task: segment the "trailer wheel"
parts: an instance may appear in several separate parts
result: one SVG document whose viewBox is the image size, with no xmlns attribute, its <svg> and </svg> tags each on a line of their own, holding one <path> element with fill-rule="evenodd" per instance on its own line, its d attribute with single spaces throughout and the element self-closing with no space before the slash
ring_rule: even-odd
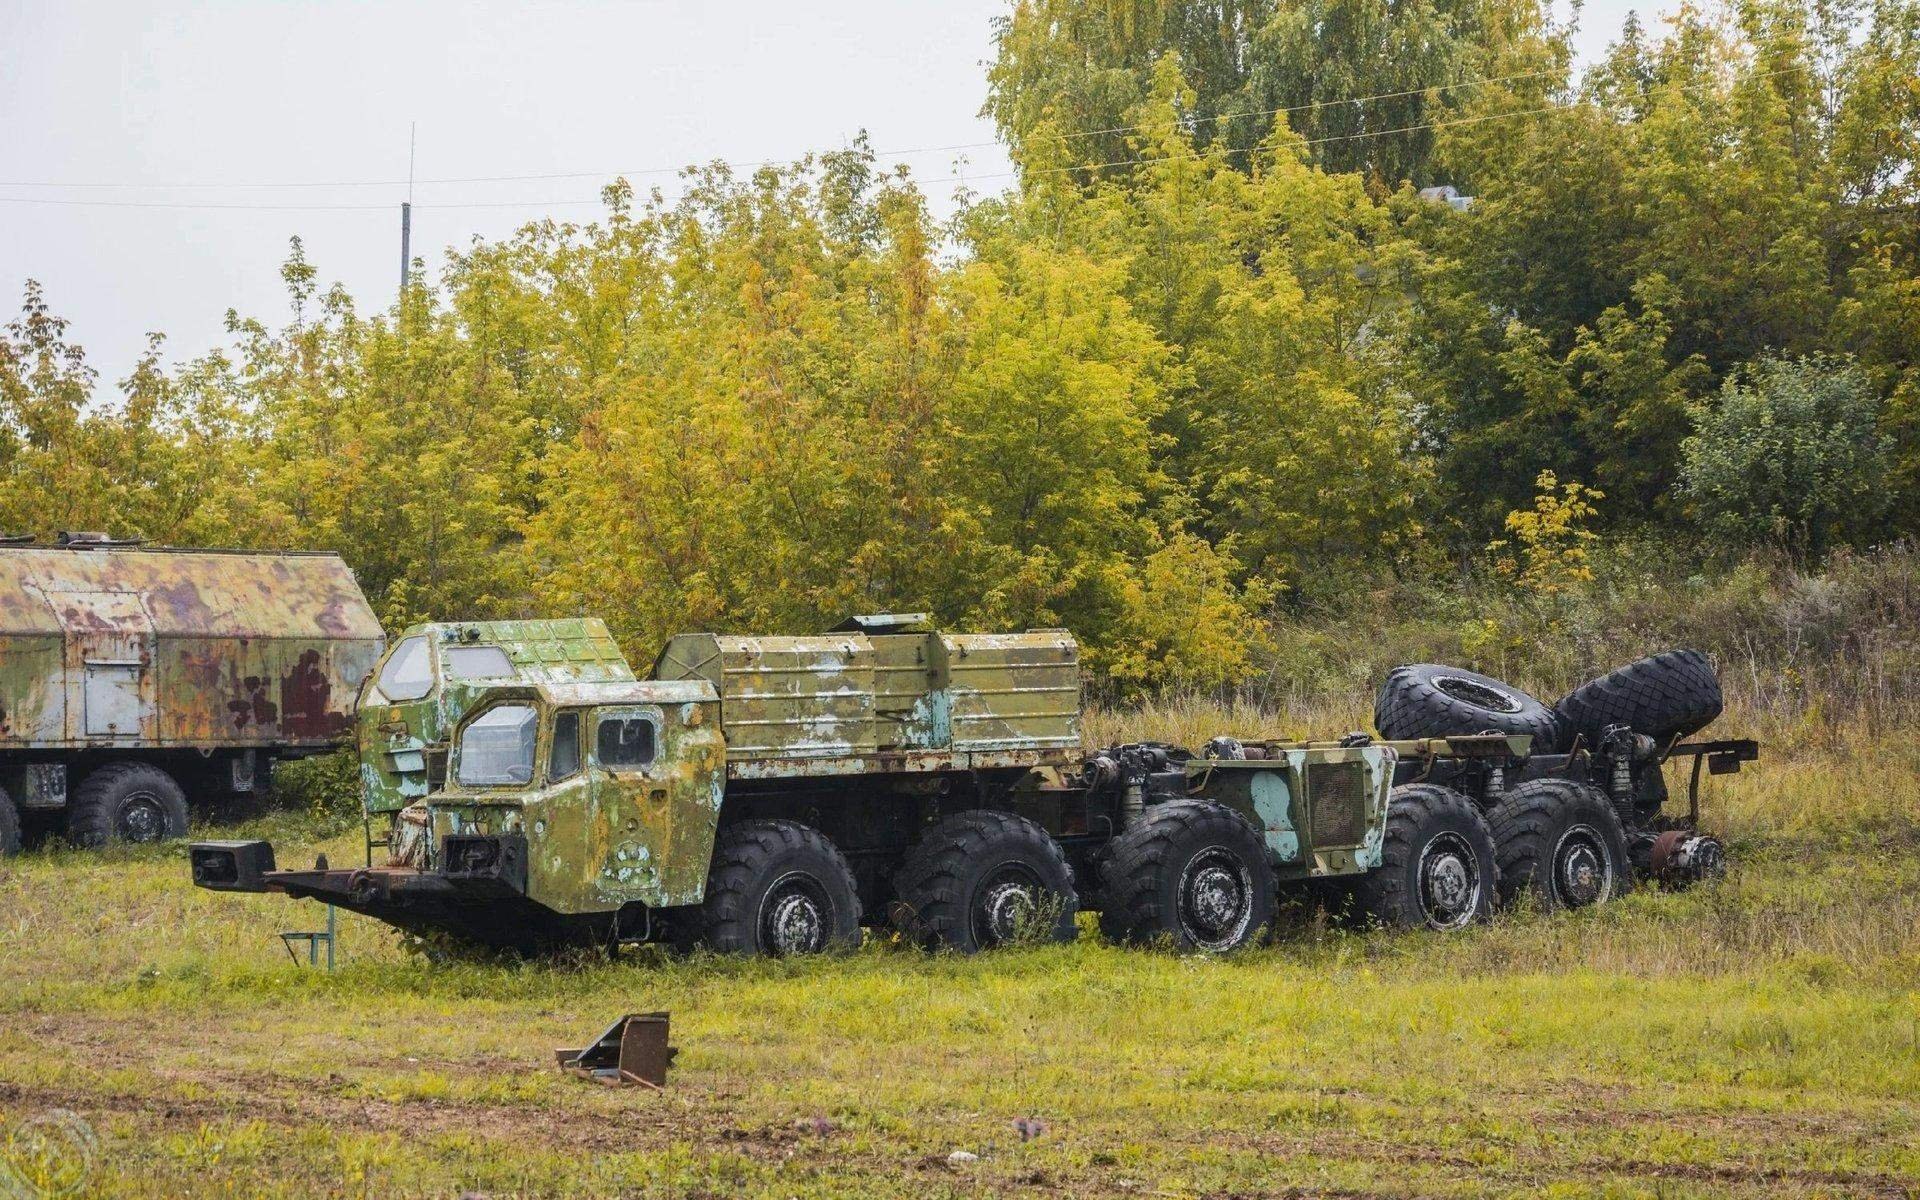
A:
<svg viewBox="0 0 1920 1200">
<path fill-rule="evenodd" d="M 1416 783 L 1394 788 L 1386 822 L 1380 867 L 1356 879 L 1352 894 L 1361 916 L 1389 928 L 1455 930 L 1488 918 L 1492 913 L 1498 882 L 1494 841 L 1486 822 L 1467 795 L 1433 784 Z"/>
<path fill-rule="evenodd" d="M 851 947 L 858 944 L 860 909 L 855 882 L 844 857 L 822 833 L 808 826 L 787 820 L 754 820 L 727 826 L 719 832 L 703 904 L 680 914 L 675 923 L 675 940 L 683 950 L 701 946 L 718 953 L 789 957 Z"/>
<path fill-rule="evenodd" d="M 147 763 L 112 763 L 93 770 L 82 779 L 69 804 L 66 819 L 68 839 L 81 847 L 96 848 L 112 843 L 151 843 L 184 837 L 189 830 L 186 797 L 178 783 L 166 771 Z"/>
<path fill-rule="evenodd" d="M 1593 786 L 1562 778 L 1528 780 L 1507 792 L 1487 816 L 1495 840 L 1501 903 L 1510 904 L 1525 895 L 1546 912 L 1600 905 L 1630 890 L 1631 870 L 1624 828 L 1606 795 Z"/>
<path fill-rule="evenodd" d="M 1250 943 L 1272 922 L 1275 900 L 1275 883 L 1263 836 L 1243 815 L 1221 804 L 1202 801 L 1172 801 L 1152 806 L 1113 843 L 1103 862 L 1102 935 L 1119 944 L 1146 944 L 1165 938 L 1180 952 L 1226 953 Z"/>
<path fill-rule="evenodd" d="M 976 809 L 947 817 L 926 834 L 894 877 L 897 900 L 892 916 L 895 926 L 925 949 L 944 947 L 969 954 L 1027 939 L 1066 942 L 1074 940 L 1079 903 L 1071 867 L 1057 842 L 1036 823 L 1011 813 Z"/>
<path fill-rule="evenodd" d="M 0 858 L 15 853 L 20 849 L 21 837 L 20 823 L 17 811 L 10 798 L 4 791 L 0 791 Z"/>
</svg>

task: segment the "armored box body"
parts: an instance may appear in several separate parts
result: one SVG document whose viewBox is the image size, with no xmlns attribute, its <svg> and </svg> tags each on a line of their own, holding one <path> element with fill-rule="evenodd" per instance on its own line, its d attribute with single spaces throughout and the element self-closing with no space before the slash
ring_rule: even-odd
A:
<svg viewBox="0 0 1920 1200">
<path fill-rule="evenodd" d="M 156 549 L 85 544 L 68 547 L 0 546 L 0 751 L 155 749 L 319 749 L 350 735 L 356 688 L 383 648 L 381 629 L 351 573 L 336 555 Z"/>
<path fill-rule="evenodd" d="M 1076 756 L 1080 747 L 1078 646 L 1065 631 L 1047 630 L 1012 634 L 950 635 L 919 627 L 917 622 L 866 620 L 869 628 L 803 637 L 750 637 L 689 632 L 670 639 L 653 667 L 657 679 L 706 679 L 720 695 L 730 764 L 795 763 L 797 773 L 813 773 L 798 764 L 896 765 L 905 770 L 941 769 L 961 758 L 981 757 L 971 765 L 1049 760 L 1063 752 Z"/>
</svg>

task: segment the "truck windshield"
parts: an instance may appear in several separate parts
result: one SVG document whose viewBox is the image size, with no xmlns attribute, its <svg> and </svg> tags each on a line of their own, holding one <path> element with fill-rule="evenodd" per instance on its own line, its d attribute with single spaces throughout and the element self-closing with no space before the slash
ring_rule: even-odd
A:
<svg viewBox="0 0 1920 1200">
<path fill-rule="evenodd" d="M 489 710 L 468 725 L 461 737 L 457 780 L 460 784 L 480 786 L 529 783 L 532 779 L 535 758 L 536 710 L 528 705 L 503 705 Z"/>
</svg>

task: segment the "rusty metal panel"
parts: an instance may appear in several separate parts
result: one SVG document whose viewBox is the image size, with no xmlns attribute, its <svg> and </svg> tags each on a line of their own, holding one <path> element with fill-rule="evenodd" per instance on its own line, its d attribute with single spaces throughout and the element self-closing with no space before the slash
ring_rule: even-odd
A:
<svg viewBox="0 0 1920 1200">
<path fill-rule="evenodd" d="M 379 643 L 292 639 L 181 638 L 161 639 L 155 669 L 161 696 L 160 737 L 168 742 L 234 744 L 318 744 L 335 742 L 351 733 L 355 692 L 381 651 Z"/>
<path fill-rule="evenodd" d="M 505 652 L 516 669 L 514 678 L 555 683 L 634 680 L 635 676 L 603 620 L 593 618 L 470 622 L 433 626 L 443 659 L 449 648 L 459 646 L 497 646 Z"/>
<path fill-rule="evenodd" d="M 43 634 L 0 634 L 0 746 L 59 744 L 67 737 L 67 698 L 64 639 L 57 629 Z"/>
<path fill-rule="evenodd" d="M 1357 847 L 1364 837 L 1367 829 L 1368 772 L 1366 764 L 1360 761 L 1312 763 L 1306 769 L 1309 815 L 1308 828 L 1314 849 Z"/>
<path fill-rule="evenodd" d="M 951 745 L 952 735 L 944 642 L 934 633 L 881 634 L 870 638 L 874 655 L 874 702 L 875 744 L 880 750 L 937 748 Z"/>
<path fill-rule="evenodd" d="M 754 638 L 685 633 L 670 640 L 654 666 L 656 678 L 705 678 L 720 690 L 731 764 L 766 763 L 739 777 L 776 777 L 783 774 L 840 774 L 871 770 L 950 770 L 968 753 L 1037 749 L 1078 749 L 1080 743 L 1078 646 L 1064 630 L 1013 634 L 949 635 L 914 630 L 873 634 L 847 632 L 824 636 Z M 872 759 L 906 751 L 896 767 L 878 767 Z M 808 759 L 835 765 L 820 772 L 799 765 Z"/>
<path fill-rule="evenodd" d="M 848 757 L 787 759 L 768 757 L 728 762 L 727 777 L 732 780 L 762 780 L 862 775 L 871 776 L 960 771 L 1075 767 L 1082 752 L 1078 746 L 959 753 L 950 749 L 927 751 L 895 751 Z"/>
<path fill-rule="evenodd" d="M 85 548 L 0 547 L 0 745 L 64 748 L 97 745 L 226 747 L 331 745 L 349 732 L 355 689 L 383 645 L 381 630 L 350 572 L 335 555 L 232 552 L 97 546 Z"/>
<path fill-rule="evenodd" d="M 67 736 L 74 740 L 153 739 L 156 735 L 156 692 L 152 669 L 154 653 L 154 625 L 137 591 L 66 591 L 48 590 L 44 594 L 66 633 Z"/>
<path fill-rule="evenodd" d="M 661 679 L 706 678 L 719 690 L 730 761 L 773 757 L 787 759 L 867 755 L 876 749 L 874 722 L 875 661 L 872 640 L 861 634 L 761 638 L 684 633 L 670 640 L 656 664 L 655 675 Z"/>
<path fill-rule="evenodd" d="M 961 751 L 1080 745 L 1080 694 L 1077 643 L 1066 631 L 1046 630 L 1014 634 L 943 635 L 951 700 L 952 746 Z"/>
</svg>

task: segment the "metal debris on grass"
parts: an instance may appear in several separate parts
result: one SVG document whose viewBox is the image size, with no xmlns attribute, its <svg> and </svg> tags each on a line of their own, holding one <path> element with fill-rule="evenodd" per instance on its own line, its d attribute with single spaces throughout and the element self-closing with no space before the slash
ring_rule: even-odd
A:
<svg viewBox="0 0 1920 1200">
<path fill-rule="evenodd" d="M 668 1069 L 679 1050 L 669 1043 L 670 1013 L 661 1011 L 622 1015 L 587 1047 L 578 1050 L 561 1048 L 555 1051 L 557 1063 L 564 1070 L 581 1077 L 612 1086 L 642 1085 L 657 1090 L 663 1090 Z"/>
</svg>

